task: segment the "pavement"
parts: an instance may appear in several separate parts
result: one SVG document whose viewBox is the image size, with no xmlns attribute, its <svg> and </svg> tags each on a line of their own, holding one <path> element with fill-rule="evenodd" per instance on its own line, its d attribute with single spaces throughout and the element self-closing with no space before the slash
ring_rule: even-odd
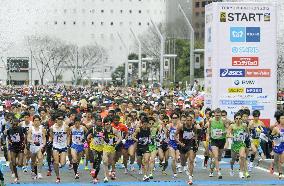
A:
<svg viewBox="0 0 284 186">
<path fill-rule="evenodd" d="M 265 167 L 270 164 L 268 160 L 266 163 L 266 160 L 260 163 L 259 167 L 255 167 L 251 173 L 251 178 L 245 179 L 240 179 L 238 176 L 238 171 L 239 167 L 236 163 L 235 168 L 235 174 L 232 178 L 229 173 L 230 169 L 229 158 L 224 158 L 220 165 L 223 179 L 219 180 L 216 176 L 216 174 L 211 178 L 208 176 L 209 172 L 208 170 L 202 168 L 203 156 L 201 155 L 197 155 L 196 162 L 196 166 L 194 170 L 193 185 L 214 185 L 218 186 L 223 185 L 251 185 L 255 186 L 260 185 L 284 185 L 284 180 L 278 180 L 277 174 L 271 175 Z M 167 170 L 167 175 L 162 175 L 161 169 L 157 166 L 156 170 L 154 174 L 154 179 L 148 182 L 142 182 L 143 175 L 139 175 L 137 169 L 133 172 L 130 172 L 127 174 L 124 173 L 124 168 L 120 165 L 117 166 L 117 180 L 113 181 L 109 179 L 109 183 L 100 183 L 96 185 L 109 186 L 138 186 L 142 185 L 157 186 L 187 186 L 187 177 L 185 173 L 180 173 L 177 178 L 172 178 L 172 172 L 171 167 L 169 161 L 169 166 Z M 75 181 L 73 170 L 68 170 L 68 166 L 63 167 L 60 171 L 61 173 L 61 181 L 60 185 L 65 186 L 74 185 L 79 186 L 84 186 L 95 185 L 91 183 L 91 178 L 88 171 L 84 170 L 84 166 L 80 164 L 79 169 L 80 179 Z M 55 176 L 53 172 L 51 177 L 46 177 L 46 173 L 47 167 L 44 165 L 42 174 L 45 177 L 41 180 L 32 180 L 31 177 L 30 171 L 27 173 L 23 173 L 22 169 L 18 169 L 21 185 L 28 186 L 34 186 L 35 184 L 38 186 L 52 186 L 57 185 L 55 182 Z M 12 186 L 13 179 L 10 172 L 9 167 L 2 166 L 4 174 L 5 180 L 7 186 Z M 103 169 L 101 165 L 101 170 L 99 176 L 98 176 L 100 180 L 103 180 Z M 6 163 L 2 161 L 2 165 Z M 4 158 L 0 158 L 0 163 L 2 159 Z"/>
</svg>

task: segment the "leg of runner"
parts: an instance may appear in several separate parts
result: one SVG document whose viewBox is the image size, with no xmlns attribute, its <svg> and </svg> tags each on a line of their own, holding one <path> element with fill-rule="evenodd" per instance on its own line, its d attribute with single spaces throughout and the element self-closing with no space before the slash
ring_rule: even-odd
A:
<svg viewBox="0 0 284 186">
<path fill-rule="evenodd" d="M 75 178 L 75 179 L 79 179 L 78 168 L 80 159 L 79 161 L 79 157 L 78 154 L 76 150 L 77 149 L 70 148 L 72 162 L 69 163 L 73 165 L 73 167 Z"/>
<path fill-rule="evenodd" d="M 237 155 L 232 149 L 231 152 L 231 157 L 230 166 L 231 164 L 230 176 L 234 176 L 234 164 L 236 160 L 237 156 Z"/>
<path fill-rule="evenodd" d="M 245 162 L 246 156 L 245 147 L 241 147 L 239 153 L 239 157 L 240 171 L 239 176 L 240 178 L 244 178 L 245 176 L 244 177 L 245 166 Z"/>
<path fill-rule="evenodd" d="M 123 164 L 125 169 L 124 173 L 127 174 L 128 172 L 128 166 L 127 166 L 129 158 L 128 149 L 123 148 L 122 150 L 123 160 Z"/>
<path fill-rule="evenodd" d="M 89 158 L 89 150 L 87 142 L 85 145 L 85 151 L 84 149 L 85 157 L 85 168 L 83 169 L 88 170 L 89 170 L 88 164 Z"/>
<path fill-rule="evenodd" d="M 6 185 L 4 183 L 4 176 L 1 169 L 0 170 L 0 182 L 1 180 L 0 185 L 2 186 Z M 2 166 L 2 165 L 1 164 L 1 166 Z"/>
<path fill-rule="evenodd" d="M 149 177 L 151 179 L 153 179 L 153 173 L 155 165 L 155 159 L 157 156 L 157 150 L 152 150 L 150 153 L 150 161 L 149 168 L 150 172 Z"/>
<path fill-rule="evenodd" d="M 284 162 L 284 152 L 280 153 L 282 154 L 279 154 L 278 168 L 279 174 L 279 179 L 282 179 L 283 178 L 283 174 L 282 165 Z"/>
<path fill-rule="evenodd" d="M 208 142 L 207 142 L 205 138 L 205 141 L 202 141 L 204 149 L 204 157 L 203 168 L 205 168 L 206 169 L 208 164 L 209 156 Z"/>
<path fill-rule="evenodd" d="M 128 148 L 128 152 L 130 159 L 130 170 L 133 171 L 134 171 L 134 164 L 133 166 L 135 159 L 135 155 L 136 147 L 136 143 L 132 145 Z"/>
<path fill-rule="evenodd" d="M 94 180 L 92 181 L 95 183 L 99 182 L 98 181 L 97 177 L 99 173 L 100 169 L 101 162 L 102 160 L 103 152 L 101 151 L 94 151 L 96 150 L 92 151 L 93 155 L 93 171 L 92 169 L 91 174 Z"/>
<path fill-rule="evenodd" d="M 149 181 L 149 175 L 148 177 L 149 173 L 149 166 L 150 154 L 151 153 L 147 152 L 143 154 L 143 161 L 142 159 L 143 165 L 143 172 L 144 176 L 143 181 Z"/>
<path fill-rule="evenodd" d="M 219 165 L 219 155 L 220 157 L 219 152 L 219 148 L 215 146 L 212 146 L 212 152 L 216 168 L 216 169 L 219 179 L 222 179 L 222 176 L 220 172 Z"/>
<path fill-rule="evenodd" d="M 69 169 L 70 171 L 73 167 L 73 161 L 72 156 L 71 149 L 70 147 L 67 151 L 68 158 L 69 162 Z"/>
<path fill-rule="evenodd" d="M 55 150 L 53 150 L 53 164 L 55 173 L 57 178 L 56 179 L 56 183 L 60 183 L 61 179 L 60 181 L 59 170 L 59 157 L 60 159 L 59 155 L 60 157 L 59 151 Z"/>
<path fill-rule="evenodd" d="M 38 179 L 42 179 L 42 173 L 41 175 L 43 163 L 43 157 L 42 150 L 39 150 L 37 153 L 37 161 L 38 159 L 37 167 L 38 171 L 36 172 L 38 172 L 37 177 L 38 175 Z"/>
<path fill-rule="evenodd" d="M 253 144 L 252 142 L 251 147 L 252 152 L 251 153 L 248 167 L 248 171 L 251 172 L 253 167 L 253 163 L 256 155 L 257 153 L 258 148 L 257 147 L 254 142 Z"/>
<path fill-rule="evenodd" d="M 37 162 L 37 154 L 35 153 L 31 153 L 31 165 L 32 175 L 32 179 L 37 179 L 37 164 L 36 166 Z"/>
<path fill-rule="evenodd" d="M 47 143 L 46 150 L 46 160 L 48 164 L 48 169 L 47 176 L 51 176 L 52 168 L 51 170 L 52 158 L 52 145 L 48 144 Z"/>
<path fill-rule="evenodd" d="M 177 176 L 176 161 L 177 157 L 176 156 L 176 150 L 171 147 L 169 147 L 169 156 L 172 157 L 172 161 L 171 165 L 173 173 L 173 178 L 176 178 Z"/>
<path fill-rule="evenodd" d="M 17 153 L 10 151 L 11 159 L 10 163 L 12 166 L 13 171 L 15 175 L 15 181 L 13 182 L 18 183 L 19 183 L 19 178 L 17 170 Z"/>
<path fill-rule="evenodd" d="M 103 151 L 103 158 L 104 172 L 104 183 L 107 183 L 108 181 L 108 175 L 109 171 L 108 167 L 109 163 L 109 152 Z"/>
<path fill-rule="evenodd" d="M 111 179 L 114 180 L 116 179 L 115 164 L 116 164 L 115 160 L 116 154 L 115 150 L 113 153 L 112 151 L 109 155 L 109 165 L 113 166 L 112 167 L 111 174 Z"/>
<path fill-rule="evenodd" d="M 192 179 L 193 179 L 192 175 L 193 176 L 194 163 L 195 159 L 195 152 L 192 150 L 191 149 L 188 153 L 187 151 L 188 157 L 189 155 L 188 162 L 189 178 L 188 184 L 191 185 L 193 184 Z"/>
</svg>

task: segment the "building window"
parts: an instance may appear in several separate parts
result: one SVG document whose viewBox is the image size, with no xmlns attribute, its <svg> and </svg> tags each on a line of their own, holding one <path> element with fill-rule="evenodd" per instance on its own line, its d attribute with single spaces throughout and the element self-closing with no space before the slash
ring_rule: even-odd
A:
<svg viewBox="0 0 284 186">
<path fill-rule="evenodd" d="M 64 13 L 66 14 L 67 13 L 67 9 L 64 9 Z"/>
<path fill-rule="evenodd" d="M 142 25 L 140 21 L 138 24 L 140 27 Z"/>
<path fill-rule="evenodd" d="M 195 12 L 195 16 L 198 17 L 199 17 L 200 13 L 199 12 Z"/>
<path fill-rule="evenodd" d="M 94 21 L 92 21 L 91 24 L 94 25 Z"/>
<path fill-rule="evenodd" d="M 196 2 L 195 5 L 196 8 L 199 8 L 200 6 L 200 2 Z"/>
<path fill-rule="evenodd" d="M 105 25 L 104 24 L 104 22 L 101 22 L 101 26 Z"/>
<path fill-rule="evenodd" d="M 202 1 L 202 7 L 205 7 L 206 3 L 206 1 Z"/>
<path fill-rule="evenodd" d="M 66 21 L 64 21 L 63 24 L 66 25 Z"/>
<path fill-rule="evenodd" d="M 57 25 L 57 21 L 55 21 L 54 24 Z"/>
<path fill-rule="evenodd" d="M 150 24 L 151 23 L 147 22 L 147 25 L 150 26 Z"/>
<path fill-rule="evenodd" d="M 104 13 L 104 10 L 101 10 L 101 13 Z"/>
<path fill-rule="evenodd" d="M 123 22 L 122 22 L 119 23 L 121 27 L 123 24 Z"/>
<path fill-rule="evenodd" d="M 112 22 L 109 24 L 112 26 L 115 24 Z"/>
<path fill-rule="evenodd" d="M 123 10 L 120 10 L 121 15 L 123 12 Z"/>
<path fill-rule="evenodd" d="M 73 25 L 76 25 L 76 21 L 73 21 Z"/>
<path fill-rule="evenodd" d="M 112 13 L 115 11 L 112 9 L 109 11 Z"/>
<path fill-rule="evenodd" d="M 142 12 L 141 10 L 138 11 L 140 15 Z"/>
<path fill-rule="evenodd" d="M 94 14 L 95 13 L 95 9 L 92 9 L 90 12 Z"/>
<path fill-rule="evenodd" d="M 132 10 L 129 10 L 130 15 L 132 12 Z"/>
</svg>

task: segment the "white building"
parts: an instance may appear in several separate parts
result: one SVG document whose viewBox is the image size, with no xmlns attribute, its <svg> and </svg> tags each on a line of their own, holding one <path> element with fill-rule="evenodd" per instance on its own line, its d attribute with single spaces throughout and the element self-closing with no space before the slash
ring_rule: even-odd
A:
<svg viewBox="0 0 284 186">
<path fill-rule="evenodd" d="M 79 46 L 95 43 L 95 42 L 104 47 L 108 52 L 107 65 L 115 67 L 120 64 L 124 63 L 126 52 L 118 36 L 118 32 L 123 39 L 126 45 L 130 46 L 134 43 L 134 38 L 130 31 L 131 27 L 135 33 L 140 34 L 147 30 L 151 23 L 150 18 L 156 23 L 164 22 L 166 18 L 166 0 L 0 0 L 0 39 L 1 45 L 12 42 L 17 45 L 3 51 L 0 50 L 0 56 L 29 57 L 29 51 L 23 46 L 24 37 L 37 34 L 44 35 L 55 36 L 69 43 L 73 43 Z M 4 68 L 0 68 L 0 79 L 5 79 Z M 101 77 L 102 74 L 93 74 L 94 77 Z M 36 73 L 34 70 L 34 79 L 36 79 Z M 62 76 L 67 80 L 69 76 Z M 110 73 L 103 75 L 110 76 Z"/>
</svg>

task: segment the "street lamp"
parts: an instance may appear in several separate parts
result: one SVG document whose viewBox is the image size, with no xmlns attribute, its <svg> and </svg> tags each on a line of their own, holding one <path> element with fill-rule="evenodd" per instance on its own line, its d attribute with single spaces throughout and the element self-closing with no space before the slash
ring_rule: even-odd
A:
<svg viewBox="0 0 284 186">
<path fill-rule="evenodd" d="M 135 33 L 132 29 L 133 28 L 130 28 L 131 32 L 138 43 L 139 50 L 138 55 L 138 61 L 139 59 L 138 68 L 138 78 L 141 79 L 142 75 L 142 70 L 141 65 L 142 67 L 141 63 L 142 53 L 142 47 L 141 43 L 139 39 Z"/>
<path fill-rule="evenodd" d="M 193 85 L 194 81 L 194 42 L 195 44 L 194 38 L 194 34 L 195 36 L 194 30 L 190 22 L 185 13 L 180 4 L 178 6 L 183 15 L 183 17 L 184 17 L 191 32 L 190 33 L 190 84 Z"/>
<path fill-rule="evenodd" d="M 163 80 L 164 66 L 163 68 L 164 62 L 164 51 L 165 41 L 163 36 L 157 26 L 153 21 L 151 18 L 151 22 L 153 26 L 154 26 L 156 31 L 158 34 L 159 35 L 161 44 L 160 45 L 160 83 L 162 86 L 163 82 Z"/>
</svg>

